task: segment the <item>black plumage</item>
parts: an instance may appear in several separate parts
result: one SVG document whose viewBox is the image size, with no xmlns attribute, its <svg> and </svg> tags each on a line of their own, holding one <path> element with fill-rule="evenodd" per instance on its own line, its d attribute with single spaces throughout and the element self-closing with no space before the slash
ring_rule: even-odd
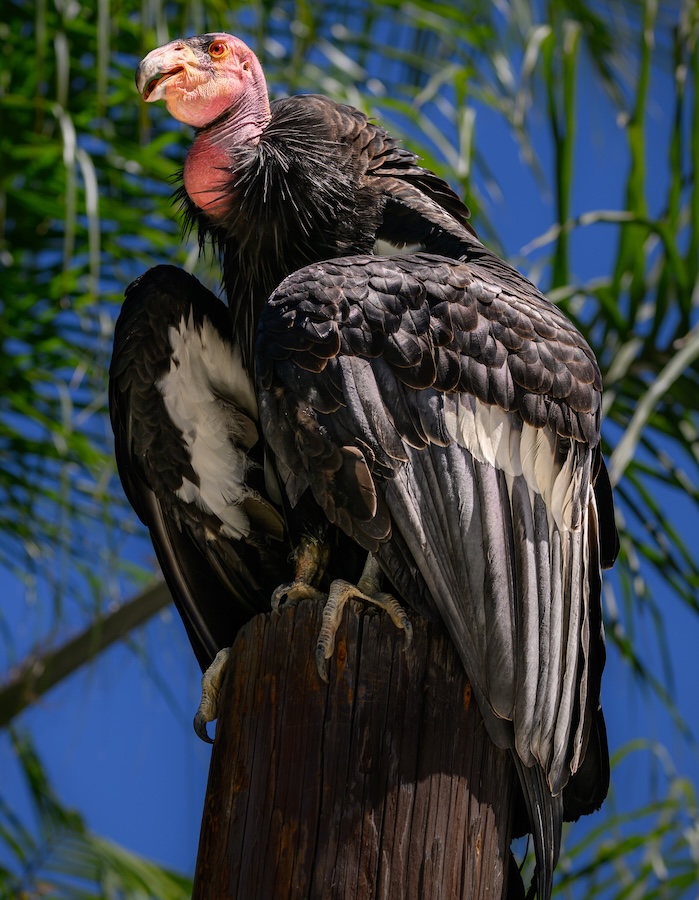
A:
<svg viewBox="0 0 699 900">
<path fill-rule="evenodd" d="M 271 499 L 252 383 L 240 365 L 235 366 L 229 316 L 224 305 L 190 275 L 172 266 L 159 266 L 148 271 L 129 287 L 116 325 L 110 374 L 109 401 L 119 475 L 130 503 L 150 533 L 160 565 L 202 669 L 208 667 L 219 649 L 231 645 L 239 628 L 254 615 L 268 610 L 272 591 L 291 576 L 289 535 L 280 509 Z M 182 377 L 186 391 L 200 386 L 197 402 L 201 421 L 175 422 L 173 407 L 167 408 L 165 384 L 173 372 Z M 202 484 L 208 462 L 195 443 L 207 426 L 211 433 L 204 436 L 222 489 L 208 504 L 206 484 Z M 221 366 L 221 351 L 230 357 L 230 365 Z"/>
<path fill-rule="evenodd" d="M 360 256 L 316 264 L 287 277 L 264 308 L 258 332 L 257 374 L 262 430 L 296 499 L 309 489 L 327 517 L 377 558 L 399 596 L 413 608 L 445 623 L 463 660 L 490 733 L 499 747 L 512 748 L 532 820 L 539 817 L 541 829 L 534 827 L 541 895 L 548 895 L 563 822 L 598 809 L 607 793 L 609 776 L 605 726 L 599 700 L 605 654 L 600 601 L 600 560 L 609 566 L 618 552 L 610 488 L 599 449 L 600 377 L 589 347 L 569 322 L 524 280 L 518 285 L 510 272 L 502 283 L 473 264 L 424 254 L 390 258 Z M 498 305 L 516 306 L 514 350 L 500 340 Z M 378 325 L 375 311 L 384 293 L 393 316 L 390 330 Z M 467 314 L 451 316 L 440 286 L 444 283 L 457 287 L 451 302 Z M 559 341 L 571 350 L 568 363 L 555 362 L 551 350 Z M 544 339 L 530 323 L 546 316 L 553 338 Z M 330 302 L 342 277 L 352 289 Z M 546 394 L 555 374 L 562 389 Z M 486 276 L 490 290 L 484 294 L 481 279 Z"/>
<path fill-rule="evenodd" d="M 270 122 L 255 145 L 237 143 L 232 139 L 227 147 L 230 168 L 222 182 L 221 196 L 231 198 L 215 222 L 195 204 L 183 185 L 178 194 L 190 227 L 197 228 L 202 246 L 211 241 L 220 253 L 225 287 L 237 332 L 253 339 L 258 316 L 271 293 L 286 275 L 318 260 L 373 252 L 376 241 L 383 239 L 399 247 L 420 243 L 428 249 L 447 243 L 453 232 L 455 242 L 464 231 L 470 234 L 469 211 L 442 179 L 419 165 L 415 154 L 399 146 L 396 140 L 357 109 L 318 95 L 302 95 L 272 102 Z M 198 131 L 198 139 L 206 138 L 209 130 L 221 127 L 218 122 Z M 245 362 L 251 359 L 252 347 L 243 346 Z"/>
<path fill-rule="evenodd" d="M 462 658 L 493 741 L 513 754 L 534 835 L 540 898 L 548 900 L 563 822 L 600 807 L 608 788 L 608 752 L 599 696 L 605 654 L 601 610 L 600 564 L 610 565 L 618 552 L 611 491 L 599 448 L 601 378 L 593 354 L 573 325 L 526 279 L 483 246 L 468 223 L 468 210 L 443 180 L 420 166 L 416 156 L 358 111 L 319 96 L 293 97 L 268 105 L 262 72 L 254 55 L 240 40 L 218 33 L 177 42 L 153 52 L 139 67 L 138 82 L 146 100 L 164 97 L 175 116 L 198 127 L 180 193 L 190 222 L 220 253 L 234 336 L 246 372 L 252 372 L 255 341 L 261 425 L 290 505 L 343 530 L 355 544 L 376 555 L 395 592 L 413 608 L 445 624 Z M 191 68 L 212 73 L 221 57 L 235 77 L 218 81 L 220 91 L 230 90 L 230 106 L 207 120 L 186 77 Z M 380 259 L 373 252 L 381 239 L 407 254 Z"/>
</svg>

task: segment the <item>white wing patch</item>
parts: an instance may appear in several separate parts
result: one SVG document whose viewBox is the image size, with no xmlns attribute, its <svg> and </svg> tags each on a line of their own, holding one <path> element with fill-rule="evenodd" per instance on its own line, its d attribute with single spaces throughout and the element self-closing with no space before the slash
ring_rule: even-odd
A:
<svg viewBox="0 0 699 900">
<path fill-rule="evenodd" d="M 529 766 L 536 758 L 545 769 L 552 792 L 557 793 L 580 764 L 589 725 L 586 707 L 589 646 L 589 578 L 586 546 L 589 538 L 588 517 L 594 506 L 590 469 L 592 456 L 589 446 L 570 440 L 562 444 L 551 428 L 536 428 L 523 422 L 518 415 L 484 403 L 468 393 L 444 395 L 444 419 L 448 435 L 475 460 L 505 474 L 514 527 L 519 530 L 517 550 L 510 561 L 503 543 L 503 555 L 488 565 L 514 567 L 518 585 L 510 613 L 495 617 L 489 629 L 482 625 L 488 609 L 481 608 L 483 589 L 469 591 L 467 577 L 456 596 L 469 597 L 467 612 L 451 602 L 453 590 L 444 597 L 435 597 L 446 622 L 464 615 L 462 627 L 455 632 L 467 636 L 472 644 L 462 647 L 466 669 L 474 659 L 479 672 L 487 673 L 487 659 L 479 642 L 490 645 L 500 630 L 519 627 L 516 685 L 516 698 L 512 712 L 492 701 L 493 686 L 485 679 L 482 689 L 495 715 L 513 719 L 518 754 Z M 468 555 L 465 543 L 461 554 L 469 559 L 469 571 L 474 568 L 474 554 Z M 468 622 L 481 622 L 474 635 L 468 632 Z M 522 487 L 529 496 L 529 505 L 522 505 Z M 579 692 L 578 721 L 572 715 Z M 492 511 L 481 509 L 485 520 Z M 571 744 L 571 723 L 575 728 Z"/>
<path fill-rule="evenodd" d="M 377 239 L 374 244 L 373 252 L 375 256 L 403 256 L 426 251 L 425 245 L 421 243 L 405 244 L 395 244 L 384 239 Z"/>
<path fill-rule="evenodd" d="M 170 370 L 156 385 L 162 396 L 168 415 L 181 432 L 191 456 L 191 464 L 199 479 L 199 486 L 186 478 L 177 492 L 179 498 L 217 516 L 223 524 L 222 532 L 235 539 L 246 537 L 250 532 L 250 522 L 240 503 L 248 496 L 256 496 L 244 483 L 249 463 L 246 452 L 257 435 L 251 435 L 251 425 L 258 421 L 257 405 L 251 380 L 242 365 L 239 348 L 224 341 L 208 320 L 204 319 L 201 330 L 195 326 L 190 313 L 189 321 L 181 320 L 178 327 L 170 327 L 169 333 L 172 355 Z"/>
<path fill-rule="evenodd" d="M 444 416 L 448 434 L 478 461 L 487 463 L 504 472 L 511 487 L 511 479 L 523 474 L 530 492 L 541 495 L 558 529 L 577 530 L 582 526 L 581 511 L 587 508 L 590 490 L 589 469 L 580 466 L 574 454 L 575 442 L 571 441 L 571 448 L 563 462 L 557 455 L 557 438 L 550 428 L 536 428 L 494 405 L 486 404 L 467 393 L 444 395 Z"/>
</svg>

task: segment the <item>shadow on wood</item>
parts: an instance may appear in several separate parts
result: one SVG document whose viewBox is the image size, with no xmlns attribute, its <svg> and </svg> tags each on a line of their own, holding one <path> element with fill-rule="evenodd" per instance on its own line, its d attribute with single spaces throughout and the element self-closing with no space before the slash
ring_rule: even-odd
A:
<svg viewBox="0 0 699 900">
<path fill-rule="evenodd" d="M 253 620 L 239 634 L 225 682 L 205 804 L 193 897 L 202 900 L 237 898 L 244 900 L 374 900 L 457 900 L 461 898 L 500 898 L 505 895 L 511 825 L 512 767 L 507 753 L 496 749 L 488 738 L 460 661 L 444 632 L 413 615 L 414 641 L 408 648 L 388 617 L 354 603 L 347 606 L 329 669 L 330 685 L 320 682 L 313 658 L 322 610 L 317 604 L 305 602 Z"/>
</svg>

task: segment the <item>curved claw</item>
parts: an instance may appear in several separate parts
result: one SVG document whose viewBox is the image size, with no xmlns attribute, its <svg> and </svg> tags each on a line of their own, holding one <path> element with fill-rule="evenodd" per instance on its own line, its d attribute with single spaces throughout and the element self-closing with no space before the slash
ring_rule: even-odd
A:
<svg viewBox="0 0 699 900">
<path fill-rule="evenodd" d="M 201 683 L 202 691 L 200 703 L 193 722 L 195 732 L 205 743 L 214 744 L 207 731 L 207 724 L 217 719 L 219 711 L 219 700 L 221 687 L 226 668 L 230 655 L 230 648 L 224 648 L 218 652 L 213 662 L 203 674 Z"/>
<path fill-rule="evenodd" d="M 391 595 L 384 592 L 376 594 L 372 596 L 373 603 L 386 611 L 397 628 L 404 631 L 404 641 L 406 647 L 412 643 L 413 637 L 413 627 L 405 611 L 395 598 Z"/>
<path fill-rule="evenodd" d="M 316 656 L 316 665 L 317 671 L 322 682 L 329 685 L 329 683 L 327 660 L 332 653 L 331 649 L 330 654 L 326 655 L 325 646 L 319 642 L 316 647 L 315 658 Z M 334 638 L 333 640 L 333 649 L 334 647 Z"/>
<path fill-rule="evenodd" d="M 203 741 L 210 744 L 214 743 L 213 739 L 208 735 L 207 726 L 208 722 L 213 720 L 208 718 L 206 714 L 199 709 L 195 715 L 193 722 L 193 726 L 196 734 Z"/>
<path fill-rule="evenodd" d="M 272 609 L 276 609 L 281 605 L 285 603 L 296 603 L 304 599 L 308 599 L 319 602 L 325 600 L 327 596 L 325 593 L 313 587 L 304 581 L 300 580 L 296 580 L 292 582 L 285 583 L 276 588 L 272 595 L 271 602 Z"/>
</svg>

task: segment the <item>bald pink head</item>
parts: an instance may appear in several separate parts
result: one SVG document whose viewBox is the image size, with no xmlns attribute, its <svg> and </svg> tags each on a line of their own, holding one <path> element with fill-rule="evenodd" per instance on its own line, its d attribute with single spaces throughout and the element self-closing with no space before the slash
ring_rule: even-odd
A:
<svg viewBox="0 0 699 900">
<path fill-rule="evenodd" d="M 175 119 L 198 128 L 203 128 L 230 110 L 244 130 L 247 139 L 261 132 L 270 119 L 270 112 L 265 79 L 260 63 L 251 49 L 237 37 L 226 33 L 213 33 L 173 41 L 149 53 L 139 64 L 136 74 L 136 81 L 139 91 L 146 102 L 164 99 L 168 110 Z"/>
</svg>

